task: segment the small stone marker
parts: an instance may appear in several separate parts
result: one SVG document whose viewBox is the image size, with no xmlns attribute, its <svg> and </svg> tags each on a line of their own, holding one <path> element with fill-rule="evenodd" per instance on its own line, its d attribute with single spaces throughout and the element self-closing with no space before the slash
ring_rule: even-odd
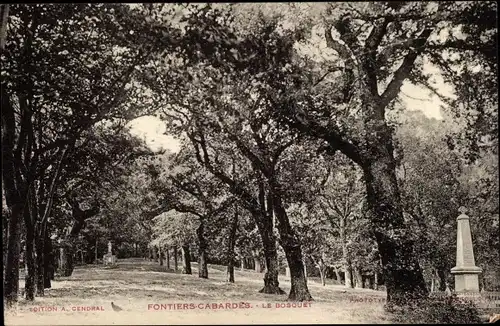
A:
<svg viewBox="0 0 500 326">
<path fill-rule="evenodd" d="M 470 228 L 469 217 L 465 214 L 467 211 L 463 206 L 459 210 L 460 214 L 457 219 L 457 247 L 456 266 L 451 269 L 451 273 L 455 275 L 455 292 L 479 292 L 479 284 L 478 275 L 482 272 L 481 268 L 475 266 L 475 263 L 473 251 L 472 240 Z"/>
</svg>

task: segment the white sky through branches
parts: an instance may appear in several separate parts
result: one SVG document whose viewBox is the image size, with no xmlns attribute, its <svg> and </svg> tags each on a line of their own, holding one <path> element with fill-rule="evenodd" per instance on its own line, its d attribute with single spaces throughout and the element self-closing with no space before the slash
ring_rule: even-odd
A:
<svg viewBox="0 0 500 326">
<path fill-rule="evenodd" d="M 153 150 L 159 150 L 163 148 L 176 153 L 180 147 L 180 142 L 173 137 L 165 134 L 166 129 L 164 123 L 159 119 L 153 116 L 146 116 L 135 119 L 130 123 L 132 134 L 144 139 L 148 145 Z M 421 110 L 427 117 L 431 118 L 442 119 L 440 107 L 443 103 L 434 95 L 422 87 L 413 85 L 411 83 L 405 82 L 401 90 L 400 97 L 408 110 Z M 445 96 L 450 96 L 452 92 L 451 88 L 437 78 L 438 82 L 434 86 Z"/>
</svg>

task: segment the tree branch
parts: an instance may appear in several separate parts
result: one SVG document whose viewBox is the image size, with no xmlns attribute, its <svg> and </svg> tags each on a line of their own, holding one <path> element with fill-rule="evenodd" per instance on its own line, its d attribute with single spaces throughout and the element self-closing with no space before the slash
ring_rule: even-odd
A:
<svg viewBox="0 0 500 326">
<path fill-rule="evenodd" d="M 402 85 L 404 81 L 409 75 L 414 65 L 416 59 L 423 51 L 428 38 L 432 32 L 433 28 L 425 28 L 420 34 L 417 38 L 413 41 L 408 53 L 404 59 L 401 65 L 394 74 L 393 79 L 389 83 L 385 91 L 381 96 L 381 107 L 385 109 L 386 106 L 397 96 Z"/>
</svg>

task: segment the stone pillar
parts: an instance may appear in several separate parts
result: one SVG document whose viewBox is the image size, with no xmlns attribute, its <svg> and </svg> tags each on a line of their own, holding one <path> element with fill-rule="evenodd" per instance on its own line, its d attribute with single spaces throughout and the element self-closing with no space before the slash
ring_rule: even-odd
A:
<svg viewBox="0 0 500 326">
<path fill-rule="evenodd" d="M 291 277 L 290 268 L 288 267 L 286 267 L 285 272 L 285 276 L 287 277 Z"/>
<path fill-rule="evenodd" d="M 475 266 L 471 234 L 469 220 L 469 218 L 466 214 L 466 209 L 462 207 L 459 210 L 461 214 L 457 217 L 457 247 L 456 266 L 451 269 L 451 273 L 455 275 L 455 292 L 479 292 L 479 283 L 478 276 L 482 271 L 479 267 Z"/>
</svg>

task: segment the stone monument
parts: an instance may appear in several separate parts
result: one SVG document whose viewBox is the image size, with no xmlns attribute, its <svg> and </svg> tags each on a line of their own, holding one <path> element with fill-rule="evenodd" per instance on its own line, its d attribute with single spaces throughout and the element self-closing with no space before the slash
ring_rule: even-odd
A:
<svg viewBox="0 0 500 326">
<path fill-rule="evenodd" d="M 103 256 L 103 261 L 104 265 L 112 265 L 116 264 L 116 256 L 112 254 L 112 244 L 109 240 L 108 245 L 108 253 Z"/>
<path fill-rule="evenodd" d="M 482 271 L 479 267 L 475 266 L 471 233 L 470 229 L 469 218 L 466 214 L 467 210 L 463 207 L 460 207 L 459 212 L 461 213 L 457 219 L 457 245 L 456 266 L 450 270 L 455 277 L 455 292 L 479 292 L 479 281 L 478 276 Z"/>
</svg>

